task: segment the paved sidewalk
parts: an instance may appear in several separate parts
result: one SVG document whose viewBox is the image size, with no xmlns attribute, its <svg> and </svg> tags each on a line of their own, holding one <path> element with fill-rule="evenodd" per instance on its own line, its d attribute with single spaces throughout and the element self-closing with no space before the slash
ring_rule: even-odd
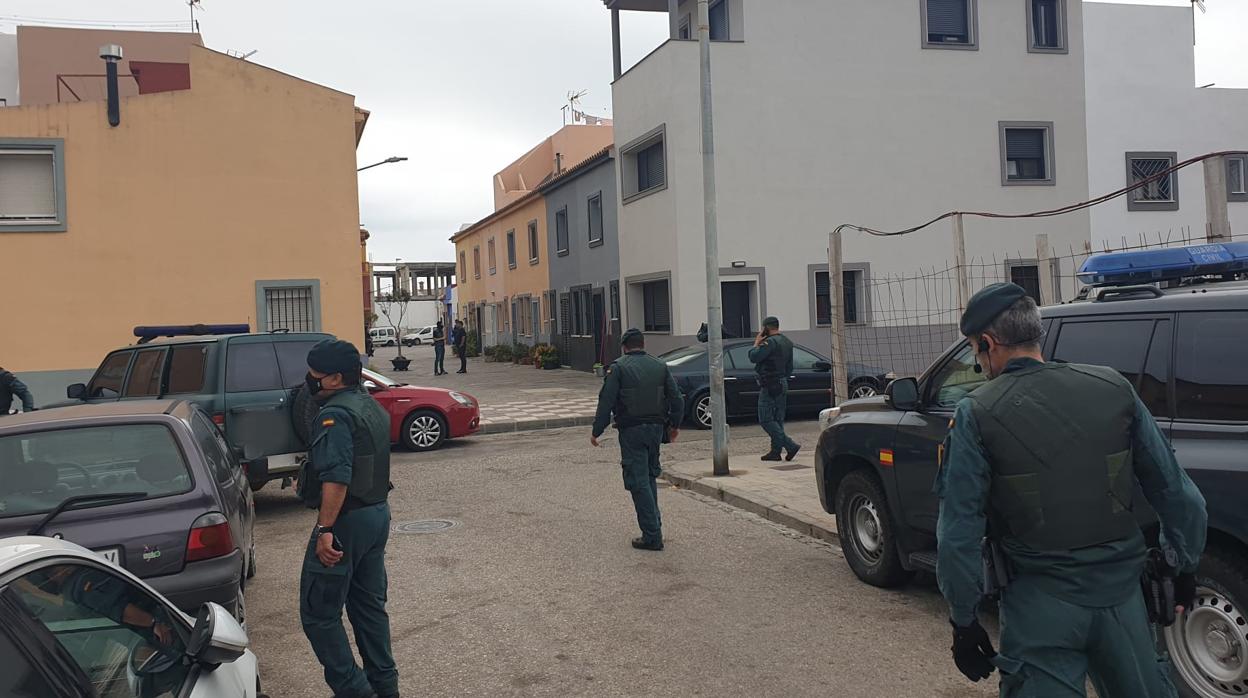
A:
<svg viewBox="0 0 1248 698">
<path fill-rule="evenodd" d="M 593 420 L 601 380 L 592 374 L 569 369 L 545 370 L 509 363 L 486 363 L 481 358 L 469 359 L 467 374 L 456 374 L 460 362 L 448 352 L 445 364 L 450 373 L 444 376 L 433 376 L 433 350 L 431 346 L 403 348 L 404 355 L 412 360 L 408 372 L 394 372 L 389 360 L 397 353 L 394 348 L 378 347 L 369 367 L 396 380 L 428 387 L 441 387 L 464 392 L 478 399 L 481 408 L 483 434 L 590 425 Z"/>
<path fill-rule="evenodd" d="M 679 488 L 684 488 L 751 512 L 809 536 L 835 543 L 839 542 L 835 517 L 824 512 L 820 503 L 815 481 L 813 446 L 809 446 L 792 462 L 763 462 L 755 455 L 730 458 L 728 477 L 713 477 L 711 460 L 664 463 L 664 478 Z"/>
</svg>

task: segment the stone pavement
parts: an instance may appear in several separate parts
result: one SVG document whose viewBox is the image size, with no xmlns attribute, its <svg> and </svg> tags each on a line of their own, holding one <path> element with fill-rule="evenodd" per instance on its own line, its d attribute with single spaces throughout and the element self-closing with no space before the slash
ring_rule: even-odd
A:
<svg viewBox="0 0 1248 698">
<path fill-rule="evenodd" d="M 664 478 L 676 486 L 714 498 L 795 530 L 805 535 L 835 543 L 839 542 L 835 517 L 825 512 L 820 503 L 815 481 L 814 458 L 814 444 L 808 444 L 792 462 L 762 462 L 756 454 L 731 457 L 729 464 L 730 476 L 714 478 L 712 461 L 704 460 L 664 463 Z"/>
<path fill-rule="evenodd" d="M 404 355 L 413 360 L 407 372 L 395 372 L 389 360 L 397 353 L 394 348 L 378 347 L 370 363 L 370 368 L 396 380 L 428 387 L 440 387 L 464 392 L 476 398 L 481 406 L 482 434 L 589 425 L 593 420 L 601 380 L 592 374 L 569 369 L 545 370 L 508 363 L 486 363 L 481 358 L 469 359 L 467 374 L 455 374 L 460 362 L 448 351 L 445 364 L 450 374 L 443 376 L 433 376 L 433 348 L 427 345 L 403 348 Z"/>
</svg>

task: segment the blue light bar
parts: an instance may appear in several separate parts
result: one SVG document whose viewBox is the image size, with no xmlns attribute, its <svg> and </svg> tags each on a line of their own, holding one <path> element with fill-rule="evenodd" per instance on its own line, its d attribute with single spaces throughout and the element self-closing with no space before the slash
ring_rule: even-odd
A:
<svg viewBox="0 0 1248 698">
<path fill-rule="evenodd" d="M 1248 271 L 1248 242 L 1235 242 L 1128 252 L 1106 253 L 1094 255 L 1086 260 L 1076 274 L 1083 283 L 1095 286 L 1147 283 L 1186 277 L 1232 273 Z"/>
<path fill-rule="evenodd" d="M 251 331 L 249 325 L 245 324 L 206 324 L 163 326 L 136 326 L 133 331 L 134 336 L 140 338 L 140 343 L 145 343 L 159 337 L 193 336 L 239 334 L 245 334 Z"/>
</svg>

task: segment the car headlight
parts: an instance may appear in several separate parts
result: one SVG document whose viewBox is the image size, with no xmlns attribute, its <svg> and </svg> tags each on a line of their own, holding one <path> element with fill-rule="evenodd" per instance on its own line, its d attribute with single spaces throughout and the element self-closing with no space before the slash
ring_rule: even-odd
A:
<svg viewBox="0 0 1248 698">
<path fill-rule="evenodd" d="M 833 407 L 825 409 L 820 412 L 819 416 L 820 432 L 826 430 L 839 415 L 840 411 L 840 407 Z"/>
<path fill-rule="evenodd" d="M 459 403 L 464 406 L 475 406 L 475 401 L 470 397 L 458 392 L 451 391 L 450 396 Z"/>
</svg>

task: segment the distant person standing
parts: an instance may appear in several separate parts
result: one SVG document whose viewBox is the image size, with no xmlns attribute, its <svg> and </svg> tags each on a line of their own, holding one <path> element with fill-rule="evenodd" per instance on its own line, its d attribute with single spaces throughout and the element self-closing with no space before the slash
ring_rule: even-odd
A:
<svg viewBox="0 0 1248 698">
<path fill-rule="evenodd" d="M 19 398 L 24 412 L 35 411 L 34 397 L 25 384 L 12 373 L 0 367 L 0 416 L 5 416 L 9 414 L 13 398 Z"/>
<path fill-rule="evenodd" d="M 460 368 L 456 373 L 463 374 L 467 374 L 467 333 L 462 320 L 456 320 L 452 332 L 451 339 L 453 347 L 460 360 Z"/>
<path fill-rule="evenodd" d="M 438 320 L 433 331 L 432 339 L 434 350 L 434 366 L 435 376 L 445 375 L 447 373 L 444 368 L 445 350 L 445 344 L 446 338 L 442 320 Z"/>
<path fill-rule="evenodd" d="M 793 373 L 793 343 L 780 332 L 778 319 L 772 315 L 763 320 L 763 329 L 756 338 L 748 356 L 755 366 L 760 389 L 757 407 L 759 423 L 771 438 L 770 451 L 761 457 L 762 461 L 780 461 L 782 448 L 785 452 L 784 459 L 791 461 L 800 449 L 800 445 L 787 436 L 784 429 L 787 407 L 788 378 Z"/>
</svg>

